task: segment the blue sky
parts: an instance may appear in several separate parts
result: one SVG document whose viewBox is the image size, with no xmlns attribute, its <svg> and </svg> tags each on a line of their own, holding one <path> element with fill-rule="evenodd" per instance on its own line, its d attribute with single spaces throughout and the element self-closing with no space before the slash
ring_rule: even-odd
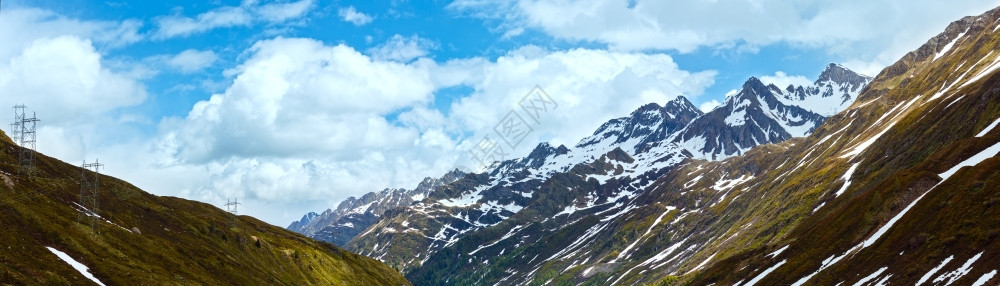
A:
<svg viewBox="0 0 1000 286">
<path fill-rule="evenodd" d="M 38 150 L 71 163 L 100 158 L 109 174 L 128 180 L 155 194 L 185 197 L 221 206 L 228 198 L 239 198 L 246 203 L 245 213 L 282 226 L 308 211 L 321 211 L 348 197 L 388 187 L 413 187 L 425 176 L 439 176 L 449 169 L 470 164 L 467 151 L 536 84 L 560 103 L 513 152 L 524 155 L 540 141 L 571 146 L 609 119 L 624 116 L 646 102 L 665 102 L 680 94 L 708 109 L 752 75 L 778 84 L 809 82 L 831 61 L 872 76 L 962 16 L 979 14 L 998 5 L 999 1 L 835 1 L 714 0 L 710 1 L 541 0 L 335 1 L 319 0 L 157 1 L 5 0 L 0 8 L 0 105 L 26 104 L 41 117 Z"/>
</svg>

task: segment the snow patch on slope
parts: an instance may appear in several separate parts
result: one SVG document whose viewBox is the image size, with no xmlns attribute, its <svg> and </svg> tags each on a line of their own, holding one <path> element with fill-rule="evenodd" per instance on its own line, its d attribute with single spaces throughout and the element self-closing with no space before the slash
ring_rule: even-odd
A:
<svg viewBox="0 0 1000 286">
<path fill-rule="evenodd" d="M 943 173 L 939 174 L 939 176 L 946 180 L 956 173 L 961 167 L 974 166 L 983 161 L 992 157 L 996 156 L 1000 151 L 1000 142 L 990 147 L 971 157 L 960 163 L 948 170 Z"/>
<path fill-rule="evenodd" d="M 999 124 L 1000 124 L 1000 118 L 998 118 L 998 119 L 994 121 L 974 137 L 982 137 L 984 136 L 991 131 Z"/>
<path fill-rule="evenodd" d="M 731 189 L 736 186 L 740 184 L 748 181 L 754 178 L 753 176 L 741 175 L 741 177 L 733 179 L 725 179 L 717 181 L 715 185 L 714 184 L 712 188 L 718 191 L 722 191 Z"/>
<path fill-rule="evenodd" d="M 991 279 L 997 274 L 997 270 L 994 270 L 990 272 L 985 274 L 975 281 L 972 285 L 975 286 L 981 286 L 983 285 Z"/>
<path fill-rule="evenodd" d="M 951 272 L 945 273 L 938 277 L 933 280 L 934 283 L 938 283 L 947 280 L 946 285 L 950 285 L 960 278 L 968 274 L 971 270 L 973 264 L 982 256 L 983 252 L 981 252 L 974 256 L 967 261 L 959 268 Z"/>
<path fill-rule="evenodd" d="M 747 282 L 748 283 L 742 286 L 750 286 L 754 285 L 758 282 L 763 279 L 772 272 L 781 266 L 786 263 L 786 260 L 782 260 L 782 261 L 771 267 L 765 270 L 753 279 Z"/>
<path fill-rule="evenodd" d="M 838 197 L 845 192 L 850 185 L 851 183 L 850 179 L 853 174 L 860 163 L 854 163 L 848 170 L 842 177 L 842 178 L 845 182 L 841 189 L 836 192 L 835 197 Z"/>
<path fill-rule="evenodd" d="M 915 286 L 918 286 L 929 280 L 935 274 L 939 271 L 947 264 L 952 260 L 955 259 L 953 255 L 945 259 L 936 267 L 931 269 L 916 282 Z"/>
<path fill-rule="evenodd" d="M 954 39 L 944 46 L 940 52 L 936 53 L 934 58 L 932 61 L 937 59 L 939 58 L 948 52 L 959 39 L 963 37 L 968 30 L 968 28 L 966 31 L 961 33 L 957 35 Z"/>
<path fill-rule="evenodd" d="M 895 124 L 900 121 L 896 120 L 891 123 L 887 126 L 879 133 L 865 141 L 857 145 L 849 152 L 839 157 L 840 158 L 853 158 L 868 148 L 882 136 L 892 128 Z M 922 97 L 917 97 L 903 105 L 901 109 L 899 109 L 899 114 L 894 115 L 893 119 L 901 115 L 905 114 L 905 112 L 909 107 L 911 105 Z M 882 119 L 891 114 L 901 106 L 898 105 L 878 119 L 872 126 L 875 126 L 881 123 Z"/>
<path fill-rule="evenodd" d="M 982 71 L 963 83 L 959 88 L 961 89 L 967 85 L 975 82 L 981 79 L 986 75 L 990 74 L 998 68 L 1000 68 L 1000 55 Z"/>
<path fill-rule="evenodd" d="M 76 270 L 82 275 L 87 278 L 99 285 L 106 285 L 100 281 L 89 272 L 89 268 L 83 264 L 77 261 L 70 256 L 65 253 L 55 249 L 51 247 L 45 247 L 56 256 L 71 266 Z"/>
<path fill-rule="evenodd" d="M 725 123 L 729 126 L 735 127 L 744 125 L 746 120 L 745 115 L 746 117 L 746 112 L 745 110 L 742 110 L 734 112 L 725 118 Z"/>
<path fill-rule="evenodd" d="M 483 197 L 481 193 L 488 186 L 481 186 L 472 192 L 464 195 L 458 198 L 453 198 L 437 201 L 445 206 L 450 207 L 467 207 L 472 205 L 478 202 Z"/>
<path fill-rule="evenodd" d="M 646 232 L 642 235 L 635 239 L 635 241 L 624 249 L 616 258 L 611 261 L 611 263 L 615 263 L 620 259 L 627 256 L 632 248 L 640 241 L 652 231 L 652 229 L 660 223 L 665 215 L 676 209 L 676 207 L 668 206 L 666 211 L 661 214 L 649 227 Z"/>
<path fill-rule="evenodd" d="M 790 245 L 787 245 L 773 252 L 768 254 L 767 256 L 769 256 L 773 258 L 776 257 L 789 248 Z"/>
<path fill-rule="evenodd" d="M 857 286 L 861 286 L 865 285 L 870 281 L 876 279 L 880 274 L 886 270 L 887 270 L 887 267 L 882 267 L 870 275 L 860 280 L 854 284 L 852 285 Z"/>
<path fill-rule="evenodd" d="M 523 225 L 519 225 L 514 227 L 503 236 L 499 239 L 493 242 L 486 245 L 481 246 L 469 253 L 469 255 L 472 255 L 479 251 L 483 249 L 488 248 L 513 236 L 518 231 L 524 227 Z"/>
</svg>

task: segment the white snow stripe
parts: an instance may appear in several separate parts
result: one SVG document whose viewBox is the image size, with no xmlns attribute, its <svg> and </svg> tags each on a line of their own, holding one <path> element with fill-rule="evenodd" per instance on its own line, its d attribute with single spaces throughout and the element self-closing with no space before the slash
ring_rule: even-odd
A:
<svg viewBox="0 0 1000 286">
<path fill-rule="evenodd" d="M 753 279 L 747 282 L 748 283 L 742 286 L 751 286 L 763 279 L 772 272 L 781 266 L 786 263 L 786 260 L 782 260 L 782 261 L 771 267 L 765 270 Z"/>
<path fill-rule="evenodd" d="M 611 263 L 617 262 L 620 258 L 627 257 L 627 255 L 633 247 L 652 231 L 652 229 L 660 223 L 665 215 L 676 209 L 677 208 L 668 206 L 666 211 L 661 214 L 649 227 L 645 233 L 639 237 L 635 239 L 635 241 L 623 250 L 616 258 L 611 261 Z"/>
<path fill-rule="evenodd" d="M 962 266 L 955 270 L 941 275 L 933 280 L 934 284 L 947 280 L 947 282 L 943 285 L 950 285 L 962 277 L 968 274 L 971 270 L 973 264 L 982 256 L 983 252 L 981 252 L 974 256 L 964 263 Z"/>
<path fill-rule="evenodd" d="M 104 284 L 90 273 L 88 267 L 81 263 L 77 261 L 70 256 L 65 253 L 51 247 L 45 247 L 56 256 L 71 266 L 81 274 L 85 277 L 96 283 L 96 284 L 104 286 Z"/>
<path fill-rule="evenodd" d="M 860 280 L 854 284 L 852 285 L 856 286 L 860 286 L 864 285 L 870 281 L 873 280 L 878 277 L 881 273 L 888 269 L 886 268 L 888 267 L 883 267 L 881 268 L 870 275 Z"/>
<path fill-rule="evenodd" d="M 787 245 L 767 255 L 773 258 L 776 257 L 789 248 L 790 245 Z"/>
<path fill-rule="evenodd" d="M 842 177 L 843 178 L 845 182 L 841 189 L 836 192 L 835 197 L 838 197 L 846 191 L 851 184 L 851 177 L 857 168 L 860 163 L 860 162 L 852 165 Z"/>
<path fill-rule="evenodd" d="M 974 166 L 983 161 L 992 157 L 996 156 L 1000 151 L 1000 142 L 990 147 L 965 160 L 948 170 L 943 173 L 939 174 L 939 176 L 946 180 L 956 173 L 961 167 Z"/>
<path fill-rule="evenodd" d="M 997 270 L 994 270 L 990 272 L 985 274 L 975 281 L 972 285 L 973 286 L 981 286 L 983 285 L 991 279 L 997 274 Z"/>
<path fill-rule="evenodd" d="M 1000 142 L 994 145 L 964 161 L 955 166 L 944 173 L 940 174 L 943 180 L 911 202 L 908 206 L 901 211 L 869 238 L 864 241 L 861 248 L 866 248 L 870 246 L 883 235 L 900 219 L 926 195 L 939 185 L 950 178 L 955 172 L 962 167 L 969 166 L 973 166 L 984 160 L 995 156 L 1000 150 Z"/>
<path fill-rule="evenodd" d="M 865 141 L 855 146 L 852 150 L 841 156 L 838 158 L 843 158 L 854 157 L 864 151 L 899 122 L 898 120 L 892 122 L 879 133 Z M 898 105 L 885 114 L 877 121 L 868 128 L 870 128 L 879 125 L 884 117 L 895 112 L 896 109 L 902 106 L 898 114 L 895 114 L 892 119 L 896 119 L 898 117 L 906 114 L 906 112 L 911 105 L 922 97 L 918 96 L 908 102 L 904 105 Z"/>
<path fill-rule="evenodd" d="M 974 137 L 981 137 L 985 136 L 988 132 L 992 131 L 999 123 L 1000 125 L 1000 118 L 999 118 L 993 122 L 985 128 L 979 133 Z"/>
<path fill-rule="evenodd" d="M 933 268 L 920 278 L 916 284 L 913 285 L 918 286 L 929 280 L 935 274 L 939 271 L 948 263 L 955 257 L 952 255 L 942 261 L 937 267 Z"/>
<path fill-rule="evenodd" d="M 959 34 L 947 44 L 943 47 L 941 51 L 935 54 L 935 56 L 932 61 L 933 61 L 939 58 L 943 55 L 947 53 L 959 39 L 963 37 L 968 30 L 968 28 L 966 31 Z"/>
<path fill-rule="evenodd" d="M 1000 68 L 1000 57 L 996 57 L 993 62 L 988 65 L 985 69 L 971 78 L 961 85 L 960 84 L 959 89 L 964 87 L 969 84 L 976 82 L 994 71 L 998 68 Z"/>
</svg>

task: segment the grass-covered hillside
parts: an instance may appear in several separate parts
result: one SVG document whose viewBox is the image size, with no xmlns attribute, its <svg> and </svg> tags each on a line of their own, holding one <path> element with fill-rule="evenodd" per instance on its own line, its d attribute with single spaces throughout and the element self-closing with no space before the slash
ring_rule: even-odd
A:
<svg viewBox="0 0 1000 286">
<path fill-rule="evenodd" d="M 410 285 L 401 274 L 373 259 L 357 255 L 249 217 L 240 216 L 236 227 L 229 227 L 230 214 L 212 205 L 176 198 L 151 195 L 126 182 L 107 176 L 99 176 L 99 213 L 101 220 L 95 233 L 88 224 L 79 222 L 81 168 L 40 154 L 35 157 L 36 172 L 34 177 L 18 176 L 18 147 L 6 134 L 0 133 L 0 284 L 29 285 L 85 285 L 94 283 L 54 254 L 47 247 L 63 252 L 87 267 L 94 277 L 106 285 L 160 285 L 181 284 L 204 285 Z"/>
<path fill-rule="evenodd" d="M 849 110 L 831 118 L 818 132 L 786 150 L 762 155 L 767 163 L 789 156 L 793 162 L 805 162 L 763 173 L 762 186 L 753 187 L 744 196 L 762 196 L 744 218 L 733 225 L 748 225 L 739 238 L 714 248 L 725 257 L 687 281 L 696 285 L 725 285 L 756 280 L 757 285 L 851 285 L 888 284 L 913 285 L 997 285 L 1000 256 L 1000 142 L 1000 129 L 995 128 L 1000 119 L 1000 57 L 999 9 L 953 22 L 947 30 L 883 71 Z"/>
</svg>

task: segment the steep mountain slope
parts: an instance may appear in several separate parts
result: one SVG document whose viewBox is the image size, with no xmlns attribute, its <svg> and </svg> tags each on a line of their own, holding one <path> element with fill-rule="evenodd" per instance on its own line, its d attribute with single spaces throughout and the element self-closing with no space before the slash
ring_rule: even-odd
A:
<svg viewBox="0 0 1000 286">
<path fill-rule="evenodd" d="M 764 85 L 752 77 L 741 92 L 727 100 L 728 104 L 704 115 L 682 96 L 662 106 L 654 104 L 643 106 L 627 117 L 610 120 L 572 149 L 541 144 L 527 157 L 501 163 L 489 173 L 469 175 L 430 194 L 428 198 L 409 207 L 395 210 L 347 244 L 347 248 L 379 259 L 408 273 L 410 278 L 423 284 L 526 283 L 547 275 L 537 275 L 540 270 L 553 273 L 561 271 L 543 265 L 576 257 L 577 263 L 592 260 L 593 251 L 580 251 L 597 243 L 612 243 L 601 247 L 609 251 L 621 251 L 628 237 L 616 236 L 620 216 L 636 216 L 637 200 L 666 173 L 707 146 L 689 143 L 685 146 L 671 141 L 685 130 L 696 131 L 692 126 L 701 121 L 703 128 L 727 129 L 767 130 L 784 135 L 748 140 L 744 148 L 787 139 L 792 134 L 807 133 L 825 118 L 802 108 L 786 105 L 775 99 L 777 87 Z M 723 120 L 714 120 L 709 114 L 728 116 L 738 113 L 753 119 L 758 116 L 765 119 L 747 121 L 740 127 L 732 128 Z M 791 118 L 797 119 L 795 127 L 808 126 L 809 130 L 792 130 Z M 690 200 L 691 208 L 706 207 L 700 201 Z M 718 140 L 743 139 L 730 136 Z M 771 96 L 756 96 L 765 92 Z M 733 145 L 733 141 L 718 141 Z"/>
<path fill-rule="evenodd" d="M 399 273 L 375 260 L 351 253 L 245 216 L 239 216 L 236 227 L 228 227 L 231 218 L 229 214 L 211 205 L 175 198 L 150 195 L 123 181 L 107 176 L 99 176 L 99 206 L 96 233 L 89 226 L 77 220 L 80 213 L 91 213 L 79 204 L 81 169 L 41 154 L 36 154 L 37 171 L 34 177 L 18 176 L 18 146 L 0 131 L 0 227 L 0 284 L 19 284 L 84 285 L 94 283 L 72 267 L 69 260 L 80 263 L 99 281 L 109 285 L 178 284 L 294 285 L 305 284 L 334 285 L 356 284 L 373 285 L 409 285 Z"/>
<path fill-rule="evenodd" d="M 784 216 L 793 217 L 799 212 L 799 223 L 785 226 L 779 235 L 757 234 L 757 246 L 741 251 L 732 245 L 722 247 L 733 254 L 692 279 L 693 284 L 728 284 L 755 277 L 759 284 L 776 285 L 793 283 L 797 285 L 865 284 L 988 285 L 1000 284 L 995 261 L 1000 261 L 999 219 L 1000 176 L 1000 133 L 995 128 L 1000 119 L 1000 76 L 996 73 L 1000 60 L 996 51 L 1000 46 L 1000 12 L 999 8 L 976 17 L 967 17 L 952 23 L 945 31 L 882 72 L 850 110 L 831 119 L 829 124 L 785 155 L 813 152 L 815 162 L 800 169 L 781 172 L 789 181 L 804 180 L 818 172 L 844 174 L 833 180 L 797 187 L 789 185 L 759 189 L 765 196 L 804 195 L 819 207 L 812 216 L 800 205 L 798 211 L 786 211 Z M 777 255 L 765 254 L 773 249 L 786 249 Z M 772 207 L 760 211 L 779 211 Z"/>
</svg>

